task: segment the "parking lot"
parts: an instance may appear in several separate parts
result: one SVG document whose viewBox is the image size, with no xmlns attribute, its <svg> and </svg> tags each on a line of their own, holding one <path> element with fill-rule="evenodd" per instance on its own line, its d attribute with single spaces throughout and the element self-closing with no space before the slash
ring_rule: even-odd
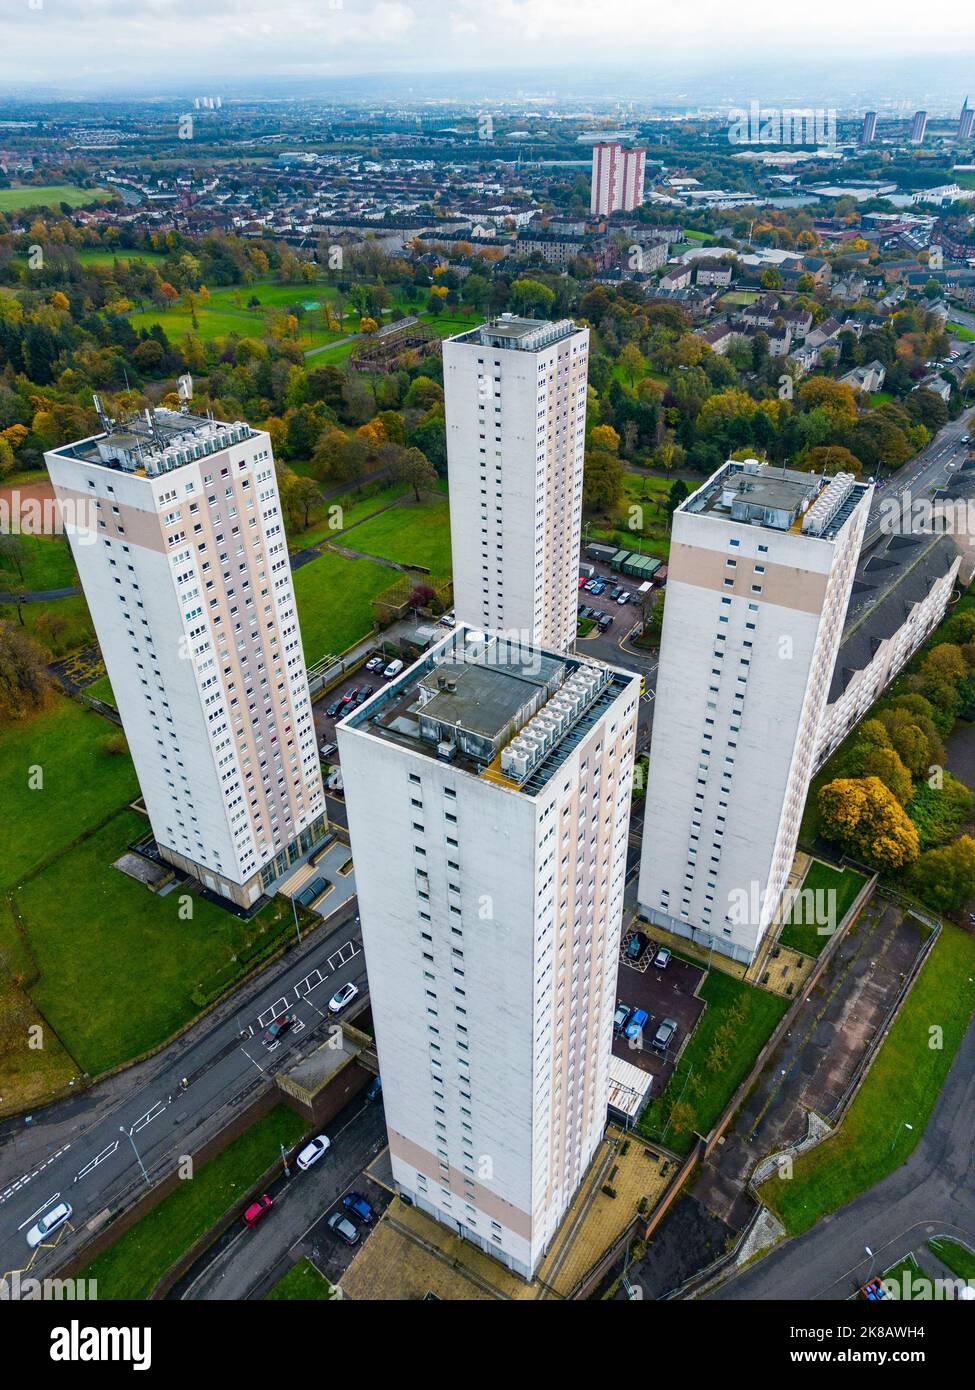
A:
<svg viewBox="0 0 975 1390">
<path fill-rule="evenodd" d="M 614 1034 L 613 1053 L 654 1076 L 652 1095 L 659 1095 L 673 1071 L 681 1050 L 690 1037 L 705 1007 L 704 1001 L 695 994 L 706 971 L 701 967 L 671 955 L 665 968 L 656 968 L 653 963 L 658 944 L 652 939 L 636 961 L 626 956 L 626 945 L 633 933 L 626 933 L 623 940 L 617 985 L 617 1001 L 632 1010 L 643 1009 L 648 1016 L 640 1038 L 630 1040 L 619 1030 Z M 666 1050 L 657 1050 L 652 1045 L 655 1032 L 665 1018 L 675 1021 L 678 1027 Z"/>
</svg>

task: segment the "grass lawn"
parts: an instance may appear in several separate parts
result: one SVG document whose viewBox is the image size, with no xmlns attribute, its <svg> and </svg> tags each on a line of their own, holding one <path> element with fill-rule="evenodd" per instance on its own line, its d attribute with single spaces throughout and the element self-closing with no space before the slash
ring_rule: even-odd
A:
<svg viewBox="0 0 975 1390">
<path fill-rule="evenodd" d="M 183 921 L 180 915 L 185 889 L 161 898 L 111 866 L 131 841 L 147 833 L 148 821 L 133 812 L 125 810 L 18 889 L 16 901 L 41 974 L 29 993 L 85 1070 L 96 1075 L 163 1042 L 200 1011 L 191 996 L 256 938 L 285 919 L 286 900 L 276 900 L 247 923 L 204 899 L 190 896 L 191 918 Z"/>
<path fill-rule="evenodd" d="M 32 719 L 0 728 L 0 784 L 4 789 L 4 814 L 0 819 L 0 888 L 12 888 L 29 869 L 66 846 L 88 828 L 138 795 L 138 784 L 130 758 L 106 752 L 106 743 L 119 732 L 103 718 L 59 695 L 52 706 Z M 44 784 L 34 791 L 28 786 L 30 768 L 40 768 Z"/>
<path fill-rule="evenodd" d="M 265 1301 L 329 1301 L 333 1296 L 333 1289 L 329 1282 L 306 1256 L 302 1256 L 291 1268 L 273 1287 L 265 1297 Z"/>
<path fill-rule="evenodd" d="M 79 1277 L 97 1280 L 99 1300 L 147 1299 L 164 1274 L 251 1188 L 280 1155 L 280 1146 L 293 1147 L 304 1134 L 304 1122 L 283 1103 L 262 1118 L 191 1178 L 186 1180 L 82 1271 Z"/>
<path fill-rule="evenodd" d="M 188 334 L 195 334 L 205 341 L 237 334 L 241 338 L 251 337 L 261 339 L 267 336 L 267 329 L 262 315 L 244 310 L 207 308 L 202 303 L 197 305 L 197 326 L 194 327 L 190 310 L 181 304 L 165 310 L 143 310 L 129 314 L 129 321 L 134 329 L 149 328 L 156 324 L 161 325 L 168 337 L 174 340 Z M 338 332 L 330 331 L 314 326 L 307 319 L 299 325 L 297 342 L 306 349 L 334 342 L 341 336 Z"/>
<path fill-rule="evenodd" d="M 85 693 L 94 698 L 100 700 L 117 708 L 117 702 L 107 673 L 85 687 Z"/>
<path fill-rule="evenodd" d="M 263 306 L 283 308 L 315 302 L 320 303 L 336 298 L 337 287 L 332 283 L 298 284 L 283 284 L 275 282 L 259 282 L 254 284 L 234 286 L 211 291 L 210 304 L 215 309 L 247 310 L 250 299 L 257 298 Z M 346 312 L 346 323 L 358 322 L 358 314 L 353 310 Z M 305 311 L 313 315 L 318 311 Z"/>
<path fill-rule="evenodd" d="M 55 660 L 94 640 L 94 630 L 84 596 L 80 594 L 70 597 L 21 605 L 22 625 Z M 16 625 L 19 621 L 15 604 L 0 605 L 0 618 Z"/>
<path fill-rule="evenodd" d="M 949 321 L 947 325 L 948 331 L 954 336 L 964 341 L 975 341 L 975 332 L 969 328 L 958 323 Z"/>
<path fill-rule="evenodd" d="M 344 361 L 352 354 L 358 340 L 353 337 L 350 341 L 344 342 L 340 341 L 332 346 L 306 352 L 306 367 L 310 369 L 316 366 Z"/>
<path fill-rule="evenodd" d="M 10 1103 L 31 1104 L 65 1084 L 78 1070 L 56 1037 L 47 1029 L 42 1050 L 29 1050 L 24 1046 L 29 1027 L 42 1021 L 24 987 L 34 970 L 30 954 L 17 928 L 7 895 L 30 868 L 136 795 L 137 783 L 129 757 L 109 755 L 104 748 L 113 731 L 103 719 L 60 696 L 50 708 L 27 722 L 5 725 L 0 732 L 0 784 L 4 789 L 4 813 L 0 820 L 0 1096 Z M 43 785 L 31 791 L 28 781 L 31 768 L 40 769 Z"/>
<path fill-rule="evenodd" d="M 866 881 L 863 875 L 850 868 L 838 870 L 820 861 L 813 861 L 802 884 L 802 896 L 793 903 L 789 919 L 779 935 L 778 943 L 817 957 L 831 938 L 831 932 L 819 928 L 838 927 L 852 903 Z"/>
<path fill-rule="evenodd" d="M 692 1130 L 707 1135 L 755 1062 L 756 1057 L 789 1006 L 789 1001 L 737 980 L 718 969 L 710 969 L 698 993 L 708 1004 L 662 1096 L 652 1099 L 638 1125 L 639 1132 L 652 1139 L 662 1140 L 666 1129 L 666 1143 L 682 1155 L 689 1152 L 694 1142 Z M 718 1071 L 708 1070 L 707 1061 L 719 1029 L 730 1021 L 735 1031 L 735 1042 L 724 1065 Z M 678 1134 L 667 1128 L 671 1107 L 680 1099 L 694 1111 L 693 1124 Z"/>
<path fill-rule="evenodd" d="M 447 497 L 439 493 L 427 493 L 420 503 L 416 503 L 410 491 L 401 503 L 353 529 L 339 539 L 340 544 L 407 565 L 423 566 L 436 575 L 450 574 L 451 555 L 449 512 Z"/>
<path fill-rule="evenodd" d="M 136 250 L 120 247 L 116 249 L 94 248 L 87 248 L 77 251 L 78 260 L 84 265 L 106 266 L 111 267 L 115 261 L 122 262 L 142 262 L 152 264 L 162 264 L 166 257 L 162 252 Z"/>
<path fill-rule="evenodd" d="M 975 939 L 949 923 L 945 925 L 837 1133 L 797 1158 L 791 1181 L 772 1177 L 760 1189 L 763 1201 L 776 1212 L 789 1234 L 799 1234 L 881 1180 L 908 1157 L 923 1133 L 975 1005 Z M 940 1036 L 941 1048 L 931 1045 Z M 934 1027 L 944 1031 L 933 1036 Z"/>
<path fill-rule="evenodd" d="M 592 631 L 595 626 L 595 621 L 590 618 L 581 618 L 577 620 L 577 637 L 582 638 L 587 637 Z"/>
<path fill-rule="evenodd" d="M 886 391 L 871 392 L 870 399 L 871 409 L 875 409 L 881 405 L 890 402 L 893 398 L 891 393 Z"/>
<path fill-rule="evenodd" d="M 69 587 L 77 582 L 77 574 L 67 541 L 58 537 L 20 535 L 18 551 L 19 569 L 10 555 L 0 554 L 0 588 L 11 592 L 34 591 Z"/>
<path fill-rule="evenodd" d="M 397 572 L 379 563 L 367 560 L 351 560 L 334 553 L 326 553 L 294 571 L 293 577 L 306 665 L 311 665 L 327 654 L 338 655 L 373 630 L 372 598 L 396 582 Z"/>
<path fill-rule="evenodd" d="M 113 197 L 111 190 L 99 188 L 85 189 L 75 185 L 24 186 L 0 189 L 0 212 L 4 212 L 37 206 L 42 206 L 57 209 L 62 201 L 75 208 Z"/>
<path fill-rule="evenodd" d="M 403 496 L 408 489 L 402 483 L 373 491 L 369 489 L 362 493 L 350 492 L 326 502 L 320 515 L 313 518 L 308 529 L 300 532 L 290 528 L 288 534 L 289 547 L 293 551 L 300 550 L 323 541 L 336 540 L 338 532 Z"/>
<path fill-rule="evenodd" d="M 975 1251 L 957 1241 L 944 1237 L 937 1237 L 928 1241 L 929 1249 L 960 1278 L 970 1281 L 975 1281 Z"/>
</svg>

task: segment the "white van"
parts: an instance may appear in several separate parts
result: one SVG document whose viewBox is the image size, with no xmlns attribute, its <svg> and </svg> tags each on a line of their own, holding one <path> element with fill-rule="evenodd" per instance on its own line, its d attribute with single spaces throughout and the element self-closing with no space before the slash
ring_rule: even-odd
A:
<svg viewBox="0 0 975 1390">
<path fill-rule="evenodd" d="M 399 659 L 395 659 L 387 665 L 383 672 L 384 679 L 391 679 L 400 673 L 404 667 L 404 662 Z"/>
</svg>

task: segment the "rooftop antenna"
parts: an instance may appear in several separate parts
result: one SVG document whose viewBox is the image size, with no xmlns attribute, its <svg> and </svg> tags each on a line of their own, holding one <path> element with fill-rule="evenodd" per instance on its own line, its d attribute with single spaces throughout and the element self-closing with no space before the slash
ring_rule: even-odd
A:
<svg viewBox="0 0 975 1390">
<path fill-rule="evenodd" d="M 95 410 L 98 415 L 103 428 L 106 434 L 111 434 L 114 427 L 114 422 L 104 409 L 99 393 L 93 393 L 92 397 Z"/>
</svg>

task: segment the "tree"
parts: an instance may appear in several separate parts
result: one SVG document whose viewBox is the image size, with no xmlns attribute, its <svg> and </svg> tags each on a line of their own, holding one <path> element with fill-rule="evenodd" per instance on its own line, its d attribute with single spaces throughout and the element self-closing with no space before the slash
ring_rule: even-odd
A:
<svg viewBox="0 0 975 1390">
<path fill-rule="evenodd" d="M 524 278 L 515 281 L 511 286 L 511 302 L 516 312 L 530 316 L 546 317 L 555 301 L 555 293 L 547 286 L 533 279 Z"/>
<path fill-rule="evenodd" d="M 620 435 L 612 426 L 603 424 L 593 428 L 590 438 L 591 445 L 595 448 L 604 449 L 613 453 L 618 452 L 620 445 Z"/>
<path fill-rule="evenodd" d="M 670 486 L 666 508 L 668 515 L 672 517 L 674 512 L 689 495 L 689 488 L 683 479 L 678 478 Z"/>
<path fill-rule="evenodd" d="M 585 510 L 609 516 L 613 514 L 619 506 L 623 496 L 624 466 L 618 457 L 604 449 L 593 449 L 586 455 L 583 484 L 583 505 Z"/>
<path fill-rule="evenodd" d="M 619 358 L 619 367 L 631 386 L 644 376 L 646 369 L 646 362 L 638 347 L 633 343 L 626 343 L 621 351 Z"/>
<path fill-rule="evenodd" d="M 840 844 L 846 852 L 877 869 L 898 869 L 916 860 L 919 852 L 918 833 L 898 801 L 877 776 L 853 779 L 845 778 L 836 779 L 822 787 L 819 793 L 819 806 L 822 817 L 824 835 Z"/>
<path fill-rule="evenodd" d="M 950 845 L 930 850 L 921 855 L 910 874 L 911 885 L 928 905 L 938 911 L 947 912 L 956 911 L 975 895 L 975 840 L 964 834 Z"/>
<path fill-rule="evenodd" d="M 46 667 L 46 657 L 39 645 L 29 636 L 11 623 L 0 620 L 0 719 L 9 720 L 22 718 L 44 707 L 50 696 L 51 686 Z"/>
<path fill-rule="evenodd" d="M 412 488 L 415 502 L 420 502 L 422 491 L 431 489 L 436 485 L 438 477 L 437 472 L 419 448 L 412 447 L 404 450 L 391 467 L 391 477 L 407 484 Z"/>
</svg>

